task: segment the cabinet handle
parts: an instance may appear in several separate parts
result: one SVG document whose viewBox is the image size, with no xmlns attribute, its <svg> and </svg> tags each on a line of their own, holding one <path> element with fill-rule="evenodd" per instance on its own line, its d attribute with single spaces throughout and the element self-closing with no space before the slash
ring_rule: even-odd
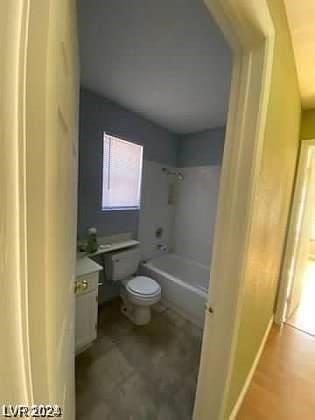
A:
<svg viewBox="0 0 315 420">
<path fill-rule="evenodd" d="M 88 281 L 86 280 L 77 280 L 75 283 L 75 288 L 74 288 L 75 293 L 81 292 L 87 289 L 88 287 Z"/>
<path fill-rule="evenodd" d="M 87 280 L 83 280 L 82 283 L 81 288 L 83 289 L 81 290 L 86 290 L 88 287 L 88 281 Z"/>
</svg>

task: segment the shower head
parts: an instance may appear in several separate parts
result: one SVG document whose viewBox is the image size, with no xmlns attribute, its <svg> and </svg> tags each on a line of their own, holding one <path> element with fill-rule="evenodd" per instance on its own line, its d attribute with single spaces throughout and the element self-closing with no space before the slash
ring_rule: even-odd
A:
<svg viewBox="0 0 315 420">
<path fill-rule="evenodd" d="M 166 173 L 167 176 L 175 176 L 179 181 L 180 179 L 180 181 L 184 179 L 184 177 L 182 173 L 178 171 L 172 171 L 169 169 L 164 167 L 163 169 L 162 167 L 162 171 Z"/>
</svg>

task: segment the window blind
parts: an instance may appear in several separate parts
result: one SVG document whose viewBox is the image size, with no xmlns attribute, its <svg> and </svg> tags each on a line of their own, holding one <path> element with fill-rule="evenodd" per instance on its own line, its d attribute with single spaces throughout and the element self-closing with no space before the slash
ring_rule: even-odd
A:
<svg viewBox="0 0 315 420">
<path fill-rule="evenodd" d="M 102 210 L 135 209 L 140 208 L 141 181 L 142 169 L 143 147 L 134 143 L 128 142 L 119 138 L 108 135 L 104 132 L 103 147 L 103 177 Z"/>
</svg>

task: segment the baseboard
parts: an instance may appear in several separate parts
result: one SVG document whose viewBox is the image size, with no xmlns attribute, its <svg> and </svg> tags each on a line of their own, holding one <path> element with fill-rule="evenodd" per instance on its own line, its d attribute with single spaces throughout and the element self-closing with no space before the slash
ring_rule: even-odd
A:
<svg viewBox="0 0 315 420">
<path fill-rule="evenodd" d="M 234 420 L 236 417 L 241 406 L 248 389 L 251 382 L 261 356 L 263 351 L 272 326 L 274 321 L 274 317 L 273 315 L 269 322 L 257 353 L 254 361 L 245 382 L 237 401 L 235 405 L 229 418 L 229 420 Z"/>
</svg>

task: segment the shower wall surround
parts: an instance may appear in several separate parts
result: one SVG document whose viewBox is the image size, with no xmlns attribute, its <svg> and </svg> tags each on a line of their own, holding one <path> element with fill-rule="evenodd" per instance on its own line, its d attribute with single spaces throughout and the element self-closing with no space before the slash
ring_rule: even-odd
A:
<svg viewBox="0 0 315 420">
<path fill-rule="evenodd" d="M 209 265 L 211 256 L 220 177 L 224 146 L 225 128 L 223 127 L 185 135 L 179 137 L 179 144 L 177 164 L 184 176 L 184 181 L 177 183 L 177 199 L 175 207 L 173 237 L 173 247 L 175 253 L 186 258 L 207 266 Z"/>
<path fill-rule="evenodd" d="M 145 162 L 142 189 L 142 205 L 139 221 L 139 239 L 142 244 L 142 259 L 149 259 L 164 253 L 158 248 L 159 244 L 166 245 L 169 251 L 204 265 L 209 266 L 211 255 L 219 185 L 221 165 L 223 153 L 225 131 L 223 127 L 213 130 L 209 130 L 199 133 L 180 136 L 178 146 L 178 167 L 168 168 L 183 174 L 184 180 L 179 180 L 176 176 L 168 175 L 162 171 L 163 165 L 159 165 L 152 162 Z M 155 236 L 155 230 L 159 227 L 163 227 L 163 236 L 159 240 Z M 170 186 L 174 188 L 173 200 L 169 203 Z"/>
<path fill-rule="evenodd" d="M 177 191 L 174 212 L 173 239 L 173 249 L 174 253 L 188 259 L 199 263 L 203 265 L 209 266 L 213 240 L 213 235 L 216 213 L 220 174 L 221 166 L 202 166 L 200 167 L 194 167 L 180 168 L 181 173 L 184 175 L 184 180 L 177 184 Z"/>
<path fill-rule="evenodd" d="M 163 166 L 152 162 L 144 161 L 144 174 L 142 188 L 142 203 L 139 220 L 139 231 L 138 236 L 141 243 L 141 251 L 142 259 L 145 260 L 159 256 L 164 252 L 157 246 L 165 245 L 168 251 L 203 265 L 209 266 L 212 246 L 221 168 L 219 165 L 179 168 L 173 168 L 183 173 L 184 179 L 180 181 L 173 177 L 167 177 L 162 171 Z M 162 238 L 157 238 L 155 234 L 158 228 L 163 228 Z M 171 204 L 169 200 L 170 192 L 172 196 Z"/>
<path fill-rule="evenodd" d="M 146 260 L 160 255 L 164 252 L 159 249 L 159 245 L 166 246 L 167 250 L 172 250 L 172 232 L 174 220 L 174 204 L 170 198 L 171 188 L 175 186 L 175 180 L 165 174 L 162 170 L 165 165 L 146 160 L 145 159 L 143 167 L 142 188 L 142 197 L 139 221 L 139 226 L 138 237 L 140 241 L 141 255 L 142 260 Z M 157 234 L 160 228 L 160 235 Z"/>
</svg>

